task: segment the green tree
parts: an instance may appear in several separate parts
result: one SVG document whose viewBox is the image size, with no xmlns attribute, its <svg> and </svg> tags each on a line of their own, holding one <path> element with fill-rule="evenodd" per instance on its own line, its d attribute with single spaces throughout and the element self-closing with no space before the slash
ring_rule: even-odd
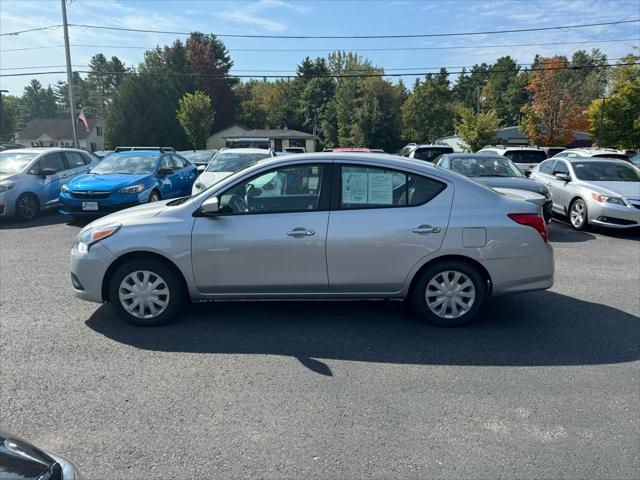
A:
<svg viewBox="0 0 640 480">
<path fill-rule="evenodd" d="M 596 144 L 600 146 L 613 146 L 628 149 L 640 149 L 640 66 L 636 64 L 640 60 L 640 56 L 628 55 L 624 60 L 625 66 L 614 69 L 611 75 L 611 91 L 605 100 L 597 99 L 592 102 L 588 110 L 589 130 Z"/>
<path fill-rule="evenodd" d="M 121 83 L 128 70 L 125 65 L 119 58 L 114 56 L 109 60 L 102 54 L 100 53 L 93 56 L 89 63 L 90 70 L 87 76 L 85 89 L 87 90 L 86 99 L 83 104 L 86 112 L 92 114 L 103 117 L 111 103 L 113 95 Z"/>
<path fill-rule="evenodd" d="M 498 59 L 495 64 L 490 67 L 490 71 L 487 75 L 488 80 L 482 89 L 482 93 L 481 110 L 493 110 L 499 119 L 506 125 L 513 125 L 519 120 L 521 108 L 525 105 L 528 96 L 525 88 L 527 81 L 527 77 L 526 73 L 521 72 L 517 63 L 509 55 Z"/>
<path fill-rule="evenodd" d="M 187 137 L 195 150 L 206 148 L 206 143 L 214 116 L 212 106 L 211 98 L 207 96 L 201 91 L 197 91 L 193 94 L 187 93 L 180 99 L 178 109 L 176 113 L 179 122 L 184 130 Z"/>
<path fill-rule="evenodd" d="M 84 110 L 88 114 L 96 113 L 90 108 L 88 108 L 90 104 L 89 98 L 90 94 L 90 88 L 86 81 L 82 78 L 78 72 L 72 72 L 74 100 L 77 111 Z M 54 88 L 54 93 L 56 100 L 58 111 L 62 114 L 69 114 L 70 110 L 68 91 L 68 85 L 66 81 L 58 81 Z"/>
<path fill-rule="evenodd" d="M 460 107 L 459 112 L 460 119 L 456 125 L 457 132 L 461 139 L 466 144 L 465 151 L 475 152 L 487 145 L 492 143 L 496 137 L 497 132 L 500 127 L 500 120 L 495 111 L 491 110 L 485 112 L 475 113 L 472 109 L 465 107 Z"/>
<path fill-rule="evenodd" d="M 25 87 L 21 98 L 22 114 L 25 121 L 35 118 L 52 118 L 56 116 L 58 112 L 55 93 L 50 85 L 45 89 L 38 80 L 34 79 Z"/>
<path fill-rule="evenodd" d="M 10 95 L 6 96 L 0 93 L 0 141 L 9 142 L 14 140 L 15 135 L 20 128 L 21 124 L 20 107 L 19 103 L 20 101 L 19 97 L 11 96 Z"/>
<path fill-rule="evenodd" d="M 419 142 L 431 142 L 439 137 L 453 134 L 456 113 L 452 99 L 452 93 L 449 87 L 448 74 L 443 68 L 439 73 L 427 75 L 424 82 L 417 79 L 410 94 L 402 106 L 403 136 L 404 140 Z"/>
</svg>

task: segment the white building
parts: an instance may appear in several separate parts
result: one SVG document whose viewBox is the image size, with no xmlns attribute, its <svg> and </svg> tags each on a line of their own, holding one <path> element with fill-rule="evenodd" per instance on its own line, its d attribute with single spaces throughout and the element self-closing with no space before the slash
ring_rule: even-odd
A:
<svg viewBox="0 0 640 480">
<path fill-rule="evenodd" d="M 305 148 L 306 152 L 315 152 L 318 137 L 311 134 L 299 131 L 287 129 L 248 129 L 238 124 L 234 124 L 209 136 L 207 142 L 207 149 L 237 146 L 245 147 L 263 145 L 267 145 L 276 152 L 280 152 L 289 147 L 301 147 Z"/>
<path fill-rule="evenodd" d="M 47 118 L 43 119 L 32 119 L 18 135 L 15 142 L 28 147 L 68 147 L 73 145 L 73 141 L 72 128 L 70 118 Z M 87 132 L 84 126 L 80 123 L 77 124 L 77 133 L 79 146 L 91 151 L 104 150 L 104 129 L 102 120 L 98 118 L 90 117 L 86 119 L 89 125 L 89 132 Z"/>
</svg>

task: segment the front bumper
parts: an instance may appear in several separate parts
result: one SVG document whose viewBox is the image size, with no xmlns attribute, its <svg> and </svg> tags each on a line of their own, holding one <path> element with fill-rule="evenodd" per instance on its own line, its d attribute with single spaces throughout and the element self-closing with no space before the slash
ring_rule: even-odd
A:
<svg viewBox="0 0 640 480">
<path fill-rule="evenodd" d="M 640 208 L 629 206 L 624 206 L 612 204 L 603 205 L 591 199 L 587 205 L 589 220 L 590 224 L 601 226 L 609 228 L 624 229 L 640 227 Z"/>
<path fill-rule="evenodd" d="M 15 205 L 17 197 L 15 195 L 15 188 L 4 192 L 0 192 L 0 217 L 7 216 L 14 216 L 15 212 Z"/>
<path fill-rule="evenodd" d="M 148 202 L 151 191 L 150 189 L 137 194 L 126 194 L 114 193 L 105 198 L 76 198 L 71 193 L 67 192 L 60 193 L 59 197 L 60 211 L 62 214 L 76 216 L 97 216 L 109 214 L 121 210 Z M 98 205 L 98 210 L 87 210 L 83 209 L 83 202 L 96 202 Z"/>
<path fill-rule="evenodd" d="M 100 241 L 90 247 L 86 253 L 80 253 L 76 248 L 72 248 L 70 258 L 71 286 L 73 295 L 84 300 L 100 303 L 103 303 L 102 289 L 102 285 L 105 274 L 109 266 L 114 259 L 114 256 Z"/>
</svg>

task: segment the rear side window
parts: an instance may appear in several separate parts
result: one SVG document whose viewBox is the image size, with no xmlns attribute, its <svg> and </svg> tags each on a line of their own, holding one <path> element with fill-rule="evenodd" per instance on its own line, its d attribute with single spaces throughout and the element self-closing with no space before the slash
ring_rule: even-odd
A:
<svg viewBox="0 0 640 480">
<path fill-rule="evenodd" d="M 523 150 L 524 151 L 515 150 L 505 152 L 504 156 L 510 159 L 515 163 L 539 163 L 547 159 L 545 151 L 537 151 L 533 150 L 529 151 Z"/>
<path fill-rule="evenodd" d="M 403 207 L 421 205 L 431 200 L 447 187 L 444 183 L 428 178 L 395 170 L 373 167 L 365 167 L 354 165 L 341 165 L 340 170 L 340 199 L 339 208 L 347 209 Z"/>
<path fill-rule="evenodd" d="M 72 169 L 82 167 L 86 165 L 84 157 L 80 153 L 76 152 L 65 152 L 69 166 Z"/>
<path fill-rule="evenodd" d="M 552 174 L 552 168 L 554 164 L 557 161 L 553 160 L 549 160 L 551 161 L 546 161 L 541 164 L 538 170 L 542 173 L 548 174 Z"/>
</svg>

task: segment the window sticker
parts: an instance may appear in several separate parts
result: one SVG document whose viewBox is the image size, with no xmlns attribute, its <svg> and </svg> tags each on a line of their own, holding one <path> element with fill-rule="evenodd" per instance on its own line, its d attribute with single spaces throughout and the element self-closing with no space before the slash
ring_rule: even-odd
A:
<svg viewBox="0 0 640 480">
<path fill-rule="evenodd" d="M 345 169 L 342 173 L 342 202 L 348 204 L 367 204 L 367 173 L 362 173 L 350 172 Z"/>
<path fill-rule="evenodd" d="M 393 205 L 393 173 L 368 173 L 368 204 L 385 205 Z"/>
</svg>

